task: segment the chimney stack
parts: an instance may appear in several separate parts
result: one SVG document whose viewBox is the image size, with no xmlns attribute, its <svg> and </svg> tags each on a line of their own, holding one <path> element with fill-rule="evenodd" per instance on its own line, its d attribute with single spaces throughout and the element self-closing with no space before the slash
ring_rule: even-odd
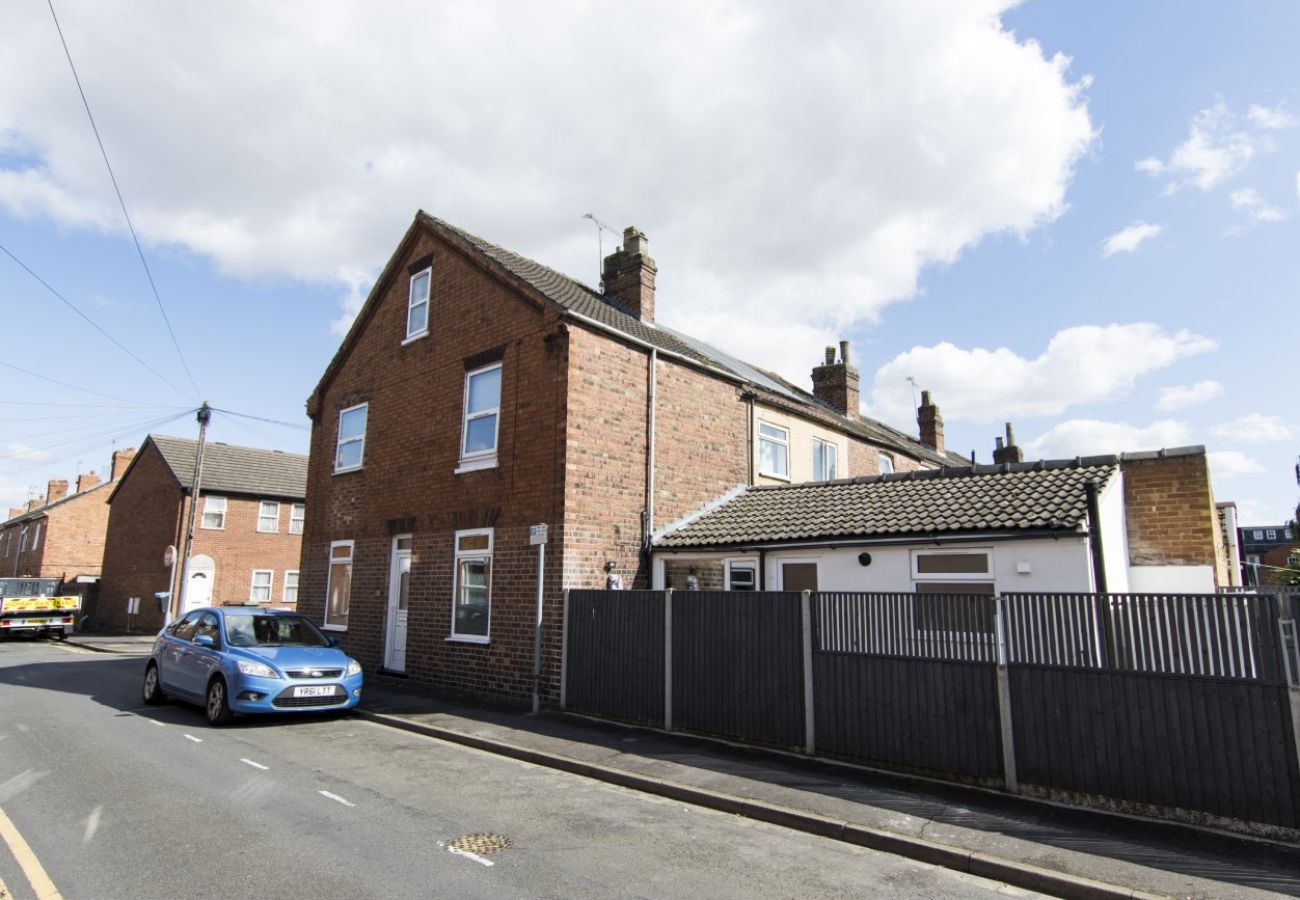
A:
<svg viewBox="0 0 1300 900">
<path fill-rule="evenodd" d="M 1014 435 L 1012 424 L 1008 422 L 1005 426 L 1005 445 L 1002 437 L 995 438 L 995 446 L 993 457 L 995 464 L 1024 462 L 1024 451 L 1015 444 Z"/>
<path fill-rule="evenodd" d="M 18 507 L 14 508 L 10 507 L 8 513 L 8 518 L 11 519 L 15 518 L 23 514 L 27 510 L 23 507 Z"/>
<path fill-rule="evenodd" d="M 101 483 L 101 479 L 96 472 L 92 471 L 78 476 L 77 483 L 77 493 L 80 493 Z"/>
<path fill-rule="evenodd" d="M 126 449 L 115 451 L 112 456 L 110 481 L 116 481 L 121 477 L 132 460 L 135 454 L 135 448 L 126 448 Z"/>
<path fill-rule="evenodd" d="M 67 494 L 69 484 L 67 480 L 50 480 L 47 486 L 47 502 L 52 503 L 65 497 Z"/>
<path fill-rule="evenodd" d="M 29 512 L 45 505 L 46 501 L 44 496 L 34 498 L 30 499 L 25 503 L 24 512 Z"/>
<path fill-rule="evenodd" d="M 606 299 L 612 300 L 643 322 L 654 323 L 655 278 L 658 268 L 648 252 L 648 239 L 639 229 L 630 226 L 625 229 L 622 247 L 604 259 L 602 278 Z"/>
<path fill-rule="evenodd" d="M 849 364 L 849 341 L 840 341 L 840 359 L 836 362 L 834 346 L 827 346 L 825 356 L 825 363 L 812 369 L 812 380 L 814 396 L 840 413 L 852 419 L 858 418 L 860 413 L 859 398 L 859 387 L 860 377 L 858 371 Z"/>
<path fill-rule="evenodd" d="M 929 390 L 923 390 L 921 403 L 917 411 L 917 418 L 919 429 L 920 442 L 940 453 L 944 452 L 944 430 L 943 421 L 938 407 L 933 402 Z"/>
</svg>

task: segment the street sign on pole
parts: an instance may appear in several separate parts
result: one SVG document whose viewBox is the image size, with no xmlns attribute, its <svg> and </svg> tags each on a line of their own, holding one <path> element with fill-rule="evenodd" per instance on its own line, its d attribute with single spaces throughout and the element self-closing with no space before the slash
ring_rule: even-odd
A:
<svg viewBox="0 0 1300 900">
<path fill-rule="evenodd" d="M 548 527 L 545 523 L 529 527 L 529 539 L 530 545 L 543 545 L 547 543 L 548 539 Z"/>
</svg>

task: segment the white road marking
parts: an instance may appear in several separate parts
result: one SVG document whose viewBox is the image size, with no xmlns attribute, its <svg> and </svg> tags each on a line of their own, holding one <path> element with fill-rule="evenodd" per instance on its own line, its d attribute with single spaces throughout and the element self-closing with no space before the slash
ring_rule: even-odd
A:
<svg viewBox="0 0 1300 900">
<path fill-rule="evenodd" d="M 484 866 L 489 867 L 495 866 L 493 862 L 479 855 L 472 852 L 453 847 L 445 848 L 452 854 L 465 857 Z"/>
<path fill-rule="evenodd" d="M 151 723 L 159 727 L 167 727 L 164 723 L 159 721 L 155 719 L 148 719 Z"/>
<path fill-rule="evenodd" d="M 318 793 L 323 796 L 349 807 L 355 807 L 355 804 L 337 795 L 325 790 L 320 790 Z"/>
<path fill-rule="evenodd" d="M 250 766 L 263 771 L 269 771 L 269 767 L 246 758 L 241 758 L 240 761 Z"/>
<path fill-rule="evenodd" d="M 92 840 L 98 829 L 103 806 L 98 804 L 92 811 L 87 820 L 85 832 L 83 838 L 83 844 L 87 844 Z"/>
<path fill-rule="evenodd" d="M 197 743 L 202 743 L 202 739 L 196 737 L 187 733 L 183 736 L 188 740 Z"/>
</svg>

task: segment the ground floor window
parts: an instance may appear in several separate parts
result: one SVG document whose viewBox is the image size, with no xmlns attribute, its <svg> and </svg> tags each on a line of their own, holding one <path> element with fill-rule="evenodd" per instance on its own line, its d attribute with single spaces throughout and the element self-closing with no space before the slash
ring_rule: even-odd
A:
<svg viewBox="0 0 1300 900">
<path fill-rule="evenodd" d="M 294 570 L 289 570 L 284 573 L 284 577 L 282 595 L 282 602 L 289 604 L 296 604 L 297 600 L 298 590 L 299 572 Z"/>
<path fill-rule="evenodd" d="M 995 586 L 991 550 L 985 549 L 912 551 L 912 576 L 917 596 L 915 607 L 915 625 L 918 631 L 991 635 L 994 631 L 994 602 Z"/>
<path fill-rule="evenodd" d="M 491 567 L 493 544 L 493 529 L 474 529 L 455 532 L 455 562 L 453 599 L 452 638 L 477 642 L 487 642 L 489 634 L 491 596 Z"/>
<path fill-rule="evenodd" d="M 324 622 L 324 628 L 343 630 L 347 628 L 354 545 L 353 540 L 331 542 L 329 559 L 330 565 L 327 586 L 327 595 Z"/>
<path fill-rule="evenodd" d="M 249 598 L 251 602 L 265 603 L 270 601 L 273 582 L 273 570 L 253 570 Z"/>
</svg>

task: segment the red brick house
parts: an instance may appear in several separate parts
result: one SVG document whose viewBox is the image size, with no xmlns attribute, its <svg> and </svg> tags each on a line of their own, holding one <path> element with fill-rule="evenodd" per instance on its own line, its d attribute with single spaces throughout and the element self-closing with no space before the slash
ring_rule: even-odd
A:
<svg viewBox="0 0 1300 900">
<path fill-rule="evenodd" d="M 630 588 L 648 585 L 648 550 L 653 532 L 734 487 L 903 471 L 965 461 L 944 451 L 942 419 L 928 395 L 919 415 L 921 440 L 859 415 L 858 372 L 849 364 L 847 343 L 814 367 L 811 393 L 655 322 L 655 265 L 641 232 L 627 228 L 621 248 L 605 260 L 603 293 L 420 212 L 397 248 L 307 404 L 313 424 L 302 563 L 301 609 L 331 629 L 366 667 L 401 673 L 451 692 L 518 703 L 531 694 L 537 548 L 529 544 L 529 526 L 549 525 L 544 583 L 543 698 L 557 699 L 563 589 L 605 586 L 608 571 Z"/>
<path fill-rule="evenodd" d="M 299 561 L 305 513 L 306 456 L 209 442 L 205 447 L 185 607 L 212 605 L 294 606 L 297 602 Z M 163 613 L 153 597 L 160 591 L 180 595 L 185 530 L 193 486 L 197 441 L 150 434 L 108 497 L 109 515 L 99 602 L 98 628 L 151 630 L 163 626 Z M 128 624 L 127 600 L 141 597 L 140 614 Z M 175 567 L 164 565 L 164 551 L 169 545 L 180 549 Z"/>
<path fill-rule="evenodd" d="M 0 525 L 0 577 L 30 576 L 61 579 L 66 582 L 93 582 L 100 574 L 109 513 L 107 499 L 111 490 L 128 466 L 134 454 L 133 448 L 113 452 L 109 480 L 105 483 L 94 470 L 77 477 L 75 493 L 69 494 L 67 480 L 50 480 L 45 496 L 31 500 L 24 507 L 9 509 L 9 519 Z"/>
</svg>

